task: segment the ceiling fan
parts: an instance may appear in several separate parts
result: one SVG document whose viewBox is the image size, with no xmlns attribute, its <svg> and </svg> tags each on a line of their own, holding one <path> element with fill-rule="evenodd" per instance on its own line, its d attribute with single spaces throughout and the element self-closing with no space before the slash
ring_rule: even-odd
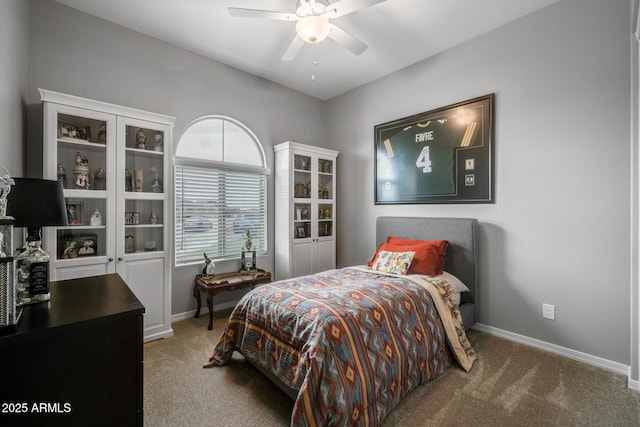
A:
<svg viewBox="0 0 640 427">
<path fill-rule="evenodd" d="M 301 49 L 305 42 L 314 44 L 328 38 L 343 46 L 358 56 L 367 49 L 367 45 L 331 22 L 330 20 L 355 12 L 359 10 L 387 0 L 339 0 L 332 3 L 328 0 L 297 0 L 295 13 L 286 12 L 228 7 L 229 15 L 236 17 L 258 18 L 296 22 L 296 35 L 283 55 L 282 60 L 293 60 Z"/>
</svg>

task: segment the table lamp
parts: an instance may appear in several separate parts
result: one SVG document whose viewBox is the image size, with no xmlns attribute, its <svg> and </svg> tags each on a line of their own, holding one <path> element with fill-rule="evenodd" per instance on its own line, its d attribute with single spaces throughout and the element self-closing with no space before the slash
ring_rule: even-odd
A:
<svg viewBox="0 0 640 427">
<path fill-rule="evenodd" d="M 14 227 L 27 227 L 27 235 L 24 245 L 24 250 L 16 257 L 16 301 L 18 306 L 50 300 L 49 285 L 49 255 L 41 248 L 41 226 L 67 226 L 68 222 L 62 184 L 58 181 L 29 178 L 14 178 L 15 183 L 7 198 L 7 214 L 15 218 Z"/>
</svg>

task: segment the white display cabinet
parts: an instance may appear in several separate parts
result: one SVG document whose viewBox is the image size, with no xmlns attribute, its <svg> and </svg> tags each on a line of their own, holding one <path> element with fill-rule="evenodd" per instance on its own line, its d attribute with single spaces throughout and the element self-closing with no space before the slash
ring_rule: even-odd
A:
<svg viewBox="0 0 640 427">
<path fill-rule="evenodd" d="M 334 268 L 336 264 L 335 232 L 336 228 L 336 160 L 338 155 L 336 151 L 293 142 L 285 142 L 275 146 L 275 181 L 276 195 L 275 218 L 275 270 L 276 280 L 305 275 Z"/>
<path fill-rule="evenodd" d="M 62 180 L 69 218 L 69 227 L 44 227 L 44 249 L 51 255 L 51 280 L 63 280 L 118 272 L 145 307 L 144 324 L 144 341 L 171 336 L 171 267 L 170 263 L 172 223 L 171 219 L 172 181 L 169 175 L 172 131 L 176 118 L 40 89 L 43 106 L 43 178 Z"/>
</svg>

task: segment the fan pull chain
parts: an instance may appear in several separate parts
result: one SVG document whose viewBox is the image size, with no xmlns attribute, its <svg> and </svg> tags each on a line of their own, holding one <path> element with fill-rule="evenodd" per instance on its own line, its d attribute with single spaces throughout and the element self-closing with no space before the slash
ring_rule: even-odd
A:
<svg viewBox="0 0 640 427">
<path fill-rule="evenodd" d="M 316 47 L 315 45 L 312 45 L 311 48 L 312 63 L 311 80 L 314 81 L 316 80 L 316 76 L 318 71 L 318 63 Z"/>
</svg>

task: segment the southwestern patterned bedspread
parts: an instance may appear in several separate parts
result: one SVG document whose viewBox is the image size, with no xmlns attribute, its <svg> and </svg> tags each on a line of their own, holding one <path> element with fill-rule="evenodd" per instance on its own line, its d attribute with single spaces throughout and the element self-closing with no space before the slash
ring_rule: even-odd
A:
<svg viewBox="0 0 640 427">
<path fill-rule="evenodd" d="M 234 350 L 273 373 L 291 388 L 300 390 L 291 417 L 291 426 L 378 426 L 403 397 L 418 385 L 439 377 L 451 365 L 451 352 L 465 370 L 469 370 L 476 356 L 466 338 L 451 285 L 441 280 L 430 281 L 421 276 L 396 276 L 381 274 L 364 267 L 350 267 L 264 285 L 245 295 L 231 314 L 224 332 L 210 360 L 212 364 L 223 365 L 228 363 Z M 447 349 L 447 340 L 452 351 Z"/>
</svg>

